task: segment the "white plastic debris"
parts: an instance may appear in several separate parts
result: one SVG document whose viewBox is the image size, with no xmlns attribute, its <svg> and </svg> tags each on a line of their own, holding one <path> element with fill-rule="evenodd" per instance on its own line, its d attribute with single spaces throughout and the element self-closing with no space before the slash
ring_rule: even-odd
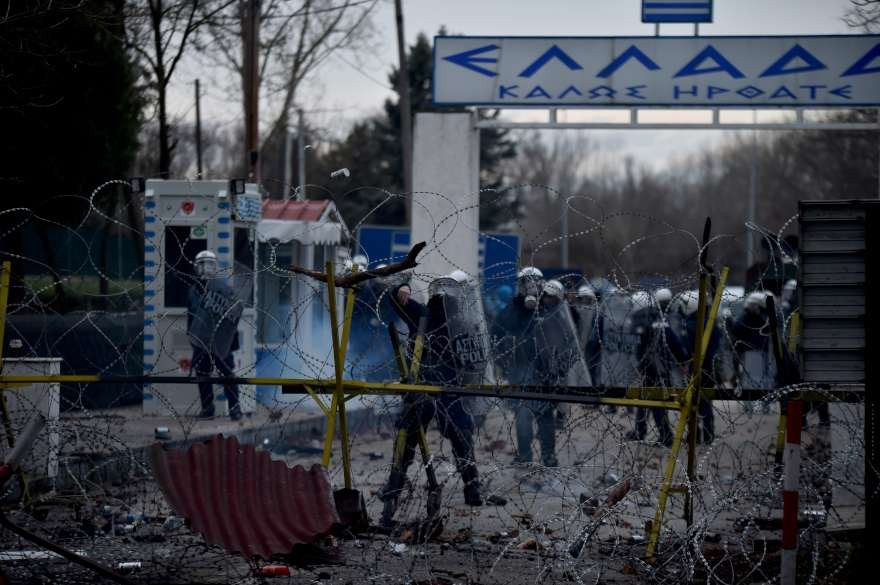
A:
<svg viewBox="0 0 880 585">
<path fill-rule="evenodd" d="M 396 555 L 401 555 L 408 550 L 407 545 L 402 543 L 392 543 L 391 546 L 392 552 Z"/>
</svg>

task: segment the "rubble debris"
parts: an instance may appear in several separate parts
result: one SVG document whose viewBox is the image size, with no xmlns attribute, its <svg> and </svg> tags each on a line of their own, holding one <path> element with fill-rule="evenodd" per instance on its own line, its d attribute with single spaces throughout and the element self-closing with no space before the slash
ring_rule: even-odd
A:
<svg viewBox="0 0 880 585">
<path fill-rule="evenodd" d="M 544 547 L 534 538 L 529 538 L 519 544 L 517 548 L 521 550 L 531 550 L 538 551 L 543 550 Z"/>
<path fill-rule="evenodd" d="M 177 530 L 183 527 L 185 523 L 184 518 L 177 516 L 168 516 L 164 521 L 162 527 L 165 532 L 172 532 Z"/>
<path fill-rule="evenodd" d="M 163 426 L 161 427 L 156 427 L 154 430 L 154 437 L 156 440 L 163 441 L 171 440 L 171 433 L 169 428 Z"/>
</svg>

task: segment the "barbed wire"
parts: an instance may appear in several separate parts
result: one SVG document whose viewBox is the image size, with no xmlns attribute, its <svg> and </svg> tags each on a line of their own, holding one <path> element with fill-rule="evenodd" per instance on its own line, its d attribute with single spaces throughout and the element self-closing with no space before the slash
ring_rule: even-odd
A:
<svg viewBox="0 0 880 585">
<path fill-rule="evenodd" d="M 715 400 L 702 407 L 694 476 L 685 474 L 685 453 L 681 451 L 673 481 L 693 494 L 693 523 L 686 523 L 683 494 L 672 493 L 661 528 L 658 553 L 648 562 L 646 553 L 679 412 L 632 407 L 543 401 L 539 392 L 525 400 L 504 395 L 530 384 L 592 386 L 592 397 L 611 396 L 610 387 L 684 388 L 692 372 L 691 354 L 676 357 L 694 319 L 701 242 L 696 228 L 660 220 L 647 209 L 584 209 L 596 201 L 541 184 L 508 187 L 558 197 L 587 226 L 562 235 L 528 218 L 511 218 L 509 225 L 527 244 L 517 259 L 501 261 L 490 278 L 471 274 L 479 302 L 467 306 L 468 323 L 488 336 L 487 368 L 477 381 L 498 388 L 493 396 L 426 398 L 366 394 L 348 403 L 352 483 L 362 493 L 373 529 L 356 533 L 334 531 L 276 557 L 250 559 L 210 543 L 169 502 L 147 454 L 157 440 L 170 449 L 187 449 L 216 435 L 233 436 L 289 466 L 321 463 L 327 421 L 308 395 L 282 394 L 277 388 L 240 385 L 243 420 L 197 418 L 201 404 L 194 384 L 176 386 L 70 383 L 5 388 L 14 436 L 37 411 L 49 418 L 25 467 L 30 479 L 27 496 L 20 482 L 10 481 L 0 495 L 0 505 L 13 523 L 141 582 L 249 583 L 288 573 L 292 582 L 490 583 L 569 582 L 580 583 L 722 583 L 777 582 L 780 573 L 783 473 L 776 456 L 781 403 L 804 391 L 824 393 L 829 402 L 815 402 L 804 419 L 801 472 L 798 572 L 804 583 L 848 583 L 864 550 L 848 534 L 864 524 L 865 508 L 878 494 L 865 494 L 864 404 L 835 402 L 833 393 L 811 383 L 778 384 L 766 321 L 752 327 L 743 316 L 754 308 L 744 288 L 728 288 L 715 327 L 716 345 L 704 368 L 705 386 L 734 394 L 767 388 L 760 401 Z M 72 259 L 67 268 L 49 266 L 41 252 L 5 254 L 18 269 L 7 311 L 4 375 L 69 373 L 116 377 L 191 375 L 186 307 L 167 302 L 195 281 L 196 222 L 181 220 L 181 212 L 153 214 L 155 224 L 131 225 L 104 210 L 99 195 L 122 181 L 109 181 L 90 194 L 86 215 L 52 227 L 65 236 Z M 241 321 L 235 376 L 332 379 L 334 371 L 326 286 L 290 270 L 297 261 L 288 242 L 261 242 L 252 264 L 221 266 L 221 273 L 259 299 Z M 408 330 L 393 306 L 399 285 L 408 283 L 415 297 L 423 298 L 439 275 L 417 270 L 414 275 L 373 281 L 357 289 L 344 377 L 375 383 L 401 380 L 387 329 L 396 323 L 409 361 Z M 607 273 L 567 270 L 565 314 L 539 308 L 515 340 L 498 325 L 508 307 L 498 289 L 515 296 L 517 268 L 545 261 L 551 248 L 563 241 L 594 244 L 609 262 Z M 39 549 L 7 529 L 0 529 L 0 570 L 13 582 L 96 582 L 94 573 Z M 460 231 L 471 229 L 480 204 L 460 205 L 453 196 L 426 191 L 411 195 L 413 208 L 433 222 L 425 251 L 454 268 Z M 426 428 L 427 461 L 416 456 L 399 483 L 392 523 L 379 527 L 398 460 L 395 445 L 407 424 L 401 414 L 420 400 L 442 411 Z M 133 269 L 112 268 L 96 252 L 86 231 L 95 225 L 106 234 L 110 227 L 158 251 L 155 266 L 135 255 Z M 648 258 L 673 238 L 684 238 L 689 251 L 672 273 L 627 267 L 630 255 Z M 90 299 L 118 300 L 115 308 L 60 311 L 52 291 L 78 283 Z M 745 224 L 742 233 L 714 234 L 710 246 L 754 232 L 778 251 L 794 217 L 780 227 Z M 611 222 L 639 220 L 653 228 L 616 245 L 606 232 Z M 758 276 L 767 284 L 785 269 L 797 274 L 797 255 L 788 249 L 786 258 L 772 255 Z M 28 209 L 2 211 L 3 216 L 21 214 L 0 237 L 4 241 L 45 220 Z M 534 342 L 534 361 L 560 370 L 549 384 L 546 372 L 522 374 L 524 350 Z M 445 365 L 429 341 L 421 376 L 435 383 Z M 349 258 L 361 252 L 353 242 L 324 245 L 323 260 Z M 345 483 L 337 442 L 326 476 L 337 489 Z M 473 463 L 482 506 L 469 506 L 465 469 Z M 794 297 L 779 303 L 783 339 L 791 332 Z M 356 231 L 375 212 L 405 195 L 391 193 L 362 218 L 346 218 Z M 595 301 L 578 305 L 578 289 L 588 284 Z M 212 202 L 193 185 L 190 197 L 196 207 Z M 218 226 L 224 211 L 211 208 L 203 222 Z M 439 488 L 427 489 L 426 464 L 434 471 Z M 591 380 L 571 380 L 578 361 Z M 11 338 L 23 341 L 16 355 L 9 355 Z M 397 258 L 369 258 L 370 268 Z M 471 449 L 460 450 L 462 428 Z M 712 257 L 714 267 L 733 258 Z M 116 287 L 101 293 L 100 280 Z"/>
</svg>

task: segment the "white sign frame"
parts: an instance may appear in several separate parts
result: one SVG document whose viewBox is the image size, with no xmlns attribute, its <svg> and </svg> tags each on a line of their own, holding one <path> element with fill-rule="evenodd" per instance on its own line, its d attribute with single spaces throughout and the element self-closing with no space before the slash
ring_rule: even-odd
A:
<svg viewBox="0 0 880 585">
<path fill-rule="evenodd" d="M 880 106 L 880 34 L 867 35 L 731 36 L 595 37 L 495 37 L 435 36 L 434 41 L 433 101 L 436 106 L 451 106 L 565 108 L 665 107 L 682 108 L 847 108 Z"/>
</svg>

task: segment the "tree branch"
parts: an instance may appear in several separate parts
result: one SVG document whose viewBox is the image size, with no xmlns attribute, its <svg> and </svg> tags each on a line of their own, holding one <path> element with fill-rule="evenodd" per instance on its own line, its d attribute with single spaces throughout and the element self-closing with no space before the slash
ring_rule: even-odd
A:
<svg viewBox="0 0 880 585">
<path fill-rule="evenodd" d="M 417 256 L 426 246 L 426 242 L 420 242 L 413 246 L 404 260 L 371 270 L 335 276 L 334 280 L 337 287 L 344 288 L 351 288 L 360 283 L 376 278 L 386 277 L 418 266 Z M 295 265 L 290 267 L 291 272 L 311 277 L 321 282 L 327 283 L 327 275 L 323 272 L 307 269 Z"/>
</svg>

